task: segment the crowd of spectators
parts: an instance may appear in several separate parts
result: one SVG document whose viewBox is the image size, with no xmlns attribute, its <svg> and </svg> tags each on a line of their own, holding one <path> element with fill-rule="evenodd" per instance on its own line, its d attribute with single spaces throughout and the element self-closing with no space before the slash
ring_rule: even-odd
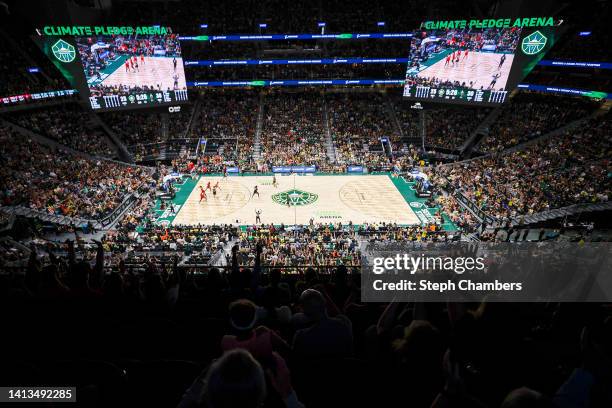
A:
<svg viewBox="0 0 612 408">
<path fill-rule="evenodd" d="M 210 90 L 200 96 L 199 110 L 196 114 L 190 134 L 192 138 L 202 138 L 206 140 L 204 151 L 206 156 L 201 159 L 205 165 L 217 163 L 217 171 L 224 161 L 232 161 L 241 168 L 247 168 L 254 167 L 253 163 L 252 152 L 258 108 L 258 93 L 254 91 L 242 90 Z"/>
<path fill-rule="evenodd" d="M 610 150 L 612 145 L 609 133 L 610 113 L 589 120 L 584 126 L 568 131 L 562 135 L 540 141 L 522 150 L 507 154 L 501 154 L 454 165 L 439 167 L 439 174 L 447 179 L 488 214 L 501 220 L 580 203 L 608 202 L 611 193 Z"/>
<path fill-rule="evenodd" d="M 240 264 L 247 266 L 254 266 L 254 259 L 253 254 L 258 244 L 263 244 L 264 248 L 261 261 L 263 265 L 275 267 L 298 267 L 304 265 L 310 265 L 320 267 L 339 266 L 337 265 L 356 266 L 360 265 L 360 256 L 359 243 L 356 232 L 352 225 L 344 225 L 329 224 L 317 225 L 313 224 L 307 226 L 287 227 L 283 226 L 265 225 L 253 228 L 241 233 L 238 237 L 239 250 L 238 257 Z"/>
<path fill-rule="evenodd" d="M 451 150 L 456 149 L 462 145 L 476 128 L 490 112 L 490 109 L 458 106 L 434 106 L 425 111 L 425 144 L 427 148 L 441 148 Z M 420 111 L 412 108 L 412 103 L 399 97 L 390 97 L 394 112 L 402 129 L 404 139 L 421 142 L 421 124 Z"/>
<path fill-rule="evenodd" d="M 559 96 L 536 93 L 522 92 L 513 97 L 501 108 L 502 112 L 489 129 L 488 135 L 481 143 L 478 148 L 485 152 L 494 152 L 502 150 L 537 137 L 578 119 L 585 117 L 596 109 L 601 103 L 590 99 L 582 98 L 560 98 Z"/>
<path fill-rule="evenodd" d="M 161 117 L 158 113 L 144 112 L 110 112 L 101 114 L 101 117 L 121 139 L 128 148 L 135 145 L 144 144 L 158 143 L 162 141 L 162 128 Z"/>
<path fill-rule="evenodd" d="M 120 204 L 127 194 L 134 192 L 151 176 L 147 170 L 101 159 L 89 159 L 59 150 L 52 150 L 8 129 L 4 128 L 1 134 L 2 160 L 4 164 L 1 169 L 2 205 L 19 205 L 45 213 L 93 219 L 100 219 L 108 215 Z"/>
<path fill-rule="evenodd" d="M 187 128 L 189 124 L 192 114 L 193 104 L 186 104 L 181 106 L 180 112 L 175 112 L 171 114 L 168 114 L 168 132 L 169 138 L 174 139 L 178 139 L 182 138 L 186 136 Z"/>
<path fill-rule="evenodd" d="M 1 372 L 18 379 L 32 377 L 69 381 L 78 387 L 81 400 L 105 401 L 109 406 L 118 404 L 194 407 L 213 402 L 218 406 L 263 407 L 280 406 L 393 406 L 398 402 L 437 408 L 458 406 L 512 408 L 527 401 L 538 406 L 569 406 L 590 403 L 605 407 L 610 397 L 605 385 L 610 373 L 610 311 L 598 304 L 500 303 L 477 301 L 470 303 L 426 303 L 414 302 L 368 303 L 362 300 L 360 276 L 354 269 L 340 264 L 327 275 L 312 267 L 299 274 L 282 274 L 278 268 L 265 271 L 262 265 L 269 244 L 263 239 L 251 247 L 252 266 L 240 267 L 240 245 L 232 247 L 228 268 L 210 267 L 200 276 L 171 258 L 160 264 L 143 259 L 141 275 L 122 262 L 110 274 L 104 274 L 105 244 L 100 242 L 82 258 L 78 255 L 79 243 L 62 244 L 65 256 L 54 255 L 52 251 L 31 251 L 25 276 L 2 279 L 3 305 L 19 305 L 19 309 L 3 307 L 3 318 L 16 332 L 6 340 L 16 356 L 24 349 L 34 362 L 24 366 L 6 356 Z M 32 348 L 33 341 L 53 326 L 55 334 Z M 64 361 L 40 371 L 35 370 L 59 354 Z M 42 264 L 41 254 L 51 260 Z M 66 358 L 76 361 L 67 367 Z M 35 315 L 39 324 L 30 324 Z M 78 334 L 80 341 L 69 341 Z"/>
<path fill-rule="evenodd" d="M 393 147 L 393 151 L 398 151 L 399 134 L 389 117 L 384 95 L 374 92 L 366 93 L 327 93 L 325 97 L 327 102 L 329 120 L 338 163 L 342 165 L 365 164 L 373 168 L 383 166 L 389 162 L 381 142 L 381 138 L 387 138 Z"/>
<path fill-rule="evenodd" d="M 321 169 L 325 168 L 329 161 L 326 150 L 323 108 L 323 97 L 321 93 L 315 91 L 306 93 L 270 93 L 265 96 L 264 118 L 261 135 L 261 159 L 269 167 L 281 165 L 315 165 Z"/>
<path fill-rule="evenodd" d="M 464 143 L 475 129 L 484 119 L 490 111 L 489 109 L 460 107 L 442 107 L 429 110 L 426 117 L 426 133 L 425 142 L 426 146 L 436 147 L 440 147 L 448 149 L 457 149 Z"/>
<path fill-rule="evenodd" d="M 75 150 L 103 157 L 116 157 L 116 150 L 104 133 L 92 120 L 89 113 L 85 111 L 77 104 L 64 104 L 56 106 L 24 111 L 18 111 L 4 116 L 9 121 L 35 133 L 49 138 Z"/>
</svg>

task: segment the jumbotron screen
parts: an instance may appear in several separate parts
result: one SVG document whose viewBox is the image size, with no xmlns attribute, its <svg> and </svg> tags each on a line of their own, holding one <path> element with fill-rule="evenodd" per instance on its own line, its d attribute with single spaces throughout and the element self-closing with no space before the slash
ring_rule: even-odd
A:
<svg viewBox="0 0 612 408">
<path fill-rule="evenodd" d="M 545 19 L 508 19 L 490 20 L 491 23 L 474 20 L 460 20 L 453 22 L 428 22 L 422 25 L 420 30 L 415 31 L 412 39 L 403 92 L 404 97 L 421 100 L 491 105 L 502 104 L 519 82 L 534 65 L 533 61 L 541 59 L 554 40 L 552 27 L 557 23 L 551 18 Z"/>
<path fill-rule="evenodd" d="M 35 39 L 41 48 L 88 102 L 92 109 L 99 111 L 148 107 L 181 103 L 187 101 L 187 87 L 178 34 L 173 34 L 171 28 L 149 27 L 45 27 L 42 31 L 43 35 Z M 67 33 L 80 35 L 63 35 Z"/>
</svg>

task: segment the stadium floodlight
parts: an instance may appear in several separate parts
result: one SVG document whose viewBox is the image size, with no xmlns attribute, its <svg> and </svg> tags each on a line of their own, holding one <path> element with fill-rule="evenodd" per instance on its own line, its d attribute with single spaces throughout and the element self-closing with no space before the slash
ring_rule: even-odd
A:
<svg viewBox="0 0 612 408">
<path fill-rule="evenodd" d="M 379 21 L 378 23 L 377 21 L 377 26 L 379 27 L 383 27 L 387 24 L 383 21 Z"/>
<path fill-rule="evenodd" d="M 208 24 L 202 24 L 201 23 L 200 28 L 205 29 L 209 28 L 208 27 Z"/>
<path fill-rule="evenodd" d="M 267 24 L 265 23 L 260 23 L 259 26 L 259 28 L 267 28 Z"/>
<path fill-rule="evenodd" d="M 579 31 L 579 36 L 590 36 L 592 32 L 590 31 L 581 31 L 580 33 Z"/>
<path fill-rule="evenodd" d="M 39 68 L 37 67 L 31 67 L 27 68 L 27 70 L 29 73 L 36 73 L 40 72 Z"/>
<path fill-rule="evenodd" d="M 318 22 L 318 27 L 325 27 L 326 25 L 326 23 L 324 22 Z"/>
</svg>

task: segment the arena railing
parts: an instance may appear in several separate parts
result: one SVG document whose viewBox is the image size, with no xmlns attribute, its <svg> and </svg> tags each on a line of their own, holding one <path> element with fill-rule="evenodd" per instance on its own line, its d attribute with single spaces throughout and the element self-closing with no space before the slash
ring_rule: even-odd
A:
<svg viewBox="0 0 612 408">
<path fill-rule="evenodd" d="M 442 176 L 446 183 L 445 189 L 454 196 L 455 199 L 466 208 L 476 216 L 481 222 L 486 222 L 489 226 L 497 220 L 493 216 L 487 215 L 485 211 L 481 209 L 478 205 L 466 196 L 458 189 L 454 186 L 450 179 L 446 177 Z"/>
<path fill-rule="evenodd" d="M 100 220 L 98 223 L 104 228 L 111 224 L 129 207 L 138 199 L 134 194 L 129 194 L 115 210 L 109 215 Z"/>
<path fill-rule="evenodd" d="M 0 210 L 8 214 L 12 214 L 29 218 L 37 218 L 43 221 L 61 225 L 81 225 L 90 224 L 95 225 L 99 223 L 95 220 L 77 217 L 73 217 L 56 214 L 51 214 L 45 211 L 37 210 L 21 206 L 6 206 L 4 207 L 0 207 Z"/>
</svg>

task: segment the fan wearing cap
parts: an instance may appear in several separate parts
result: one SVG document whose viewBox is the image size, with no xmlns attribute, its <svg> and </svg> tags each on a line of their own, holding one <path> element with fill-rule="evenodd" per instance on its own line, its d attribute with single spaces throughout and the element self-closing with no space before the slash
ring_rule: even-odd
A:
<svg viewBox="0 0 612 408">
<path fill-rule="evenodd" d="M 283 356 L 288 356 L 290 349 L 289 345 L 275 332 L 267 327 L 263 326 L 255 327 L 258 319 L 258 307 L 252 302 L 245 299 L 241 299 L 231 303 L 229 307 L 230 324 L 234 333 L 223 336 L 221 343 L 222 351 L 227 351 L 239 348 L 249 351 L 264 367 L 271 364 L 273 358 L 271 353 L 276 352 Z"/>
</svg>

